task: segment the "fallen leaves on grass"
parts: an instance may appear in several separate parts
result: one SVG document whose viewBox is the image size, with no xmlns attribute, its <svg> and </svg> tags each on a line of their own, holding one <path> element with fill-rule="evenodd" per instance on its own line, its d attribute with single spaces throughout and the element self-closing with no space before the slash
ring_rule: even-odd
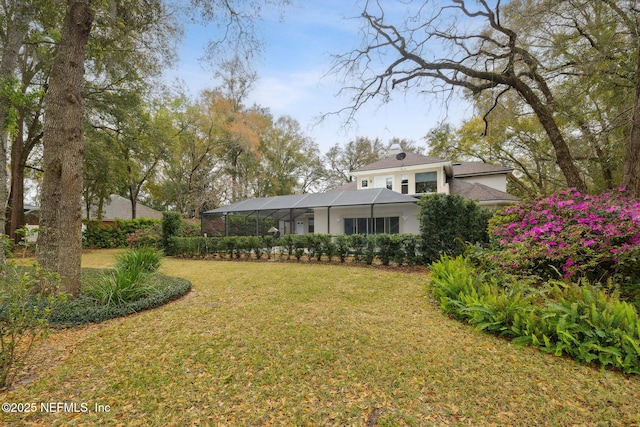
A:
<svg viewBox="0 0 640 427">
<path fill-rule="evenodd" d="M 195 287 L 189 296 L 164 307 L 103 324 L 99 328 L 59 332 L 79 335 L 65 346 L 50 349 L 46 354 L 59 362 L 46 371 L 46 377 L 4 395 L 4 402 L 76 401 L 110 406 L 110 412 L 0 414 L 0 422 L 60 426 L 100 425 L 155 426 L 210 425 L 232 426 L 329 425 L 425 426 L 432 425 L 632 425 L 640 423 L 640 383 L 638 378 L 581 366 L 568 359 L 558 358 L 485 335 L 446 317 L 426 297 L 424 287 L 428 276 L 375 269 L 291 263 L 215 262 L 168 259 L 162 273 L 186 277 Z"/>
</svg>

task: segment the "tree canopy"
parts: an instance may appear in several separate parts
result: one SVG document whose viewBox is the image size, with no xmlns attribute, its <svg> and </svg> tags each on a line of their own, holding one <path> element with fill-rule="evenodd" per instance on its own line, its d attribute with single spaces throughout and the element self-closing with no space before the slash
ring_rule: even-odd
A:
<svg viewBox="0 0 640 427">
<path fill-rule="evenodd" d="M 592 169 L 581 164 L 584 157 L 597 164 L 603 180 L 612 183 L 633 182 L 637 163 L 630 153 L 638 142 L 629 134 L 632 127 L 631 113 L 638 97 L 632 96 L 637 80 L 639 11 L 636 1 L 622 0 L 525 0 L 498 2 L 454 0 L 446 2 L 428 0 L 410 2 L 402 15 L 385 2 L 366 2 L 363 14 L 363 39 L 360 48 L 335 57 L 334 71 L 344 74 L 350 83 L 344 86 L 352 90 L 352 112 L 374 99 L 389 100 L 393 91 L 415 91 L 447 98 L 456 92 L 473 98 L 485 123 L 485 133 L 495 110 L 508 99 L 516 117 L 530 116 L 535 118 L 553 149 L 555 161 L 563 174 L 566 185 L 585 191 L 591 183 Z M 613 157 L 621 139 L 627 148 L 619 158 L 625 166 L 619 177 L 615 176 Z"/>
</svg>

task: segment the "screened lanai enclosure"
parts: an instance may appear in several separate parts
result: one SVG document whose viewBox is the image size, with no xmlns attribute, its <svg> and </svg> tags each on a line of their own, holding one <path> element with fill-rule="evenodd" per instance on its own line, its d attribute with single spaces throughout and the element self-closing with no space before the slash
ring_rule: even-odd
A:
<svg viewBox="0 0 640 427">
<path fill-rule="evenodd" d="M 201 226 L 203 235 L 210 237 L 239 235 L 267 235 L 272 227 L 277 228 L 280 234 L 306 234 L 310 233 L 343 234 L 417 233 L 419 227 L 417 219 L 418 207 L 416 198 L 398 193 L 385 188 L 340 191 L 312 194 L 292 195 L 250 199 L 203 213 Z"/>
</svg>

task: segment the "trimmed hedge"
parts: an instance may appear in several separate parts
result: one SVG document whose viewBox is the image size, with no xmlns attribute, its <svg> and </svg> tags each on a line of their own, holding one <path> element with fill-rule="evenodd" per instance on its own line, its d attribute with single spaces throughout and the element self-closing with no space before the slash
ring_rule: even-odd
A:
<svg viewBox="0 0 640 427">
<path fill-rule="evenodd" d="M 171 239 L 175 236 L 180 236 L 182 229 L 182 215 L 178 212 L 173 212 L 165 211 L 163 213 L 161 225 L 162 232 L 161 236 L 162 248 L 166 255 L 174 255 L 174 249 L 171 244 Z"/>
<path fill-rule="evenodd" d="M 132 314 L 161 306 L 186 294 L 191 288 L 191 283 L 185 279 L 155 274 L 156 285 L 154 291 L 147 296 L 136 301 L 116 306 L 101 306 L 89 295 L 84 293 L 74 299 L 56 304 L 52 307 L 49 319 L 50 326 L 61 328 L 69 327 L 89 323 L 98 323 L 107 320 Z M 98 280 L 105 270 L 99 269 L 83 269 L 83 281 L 87 280 L 92 281 Z"/>
<path fill-rule="evenodd" d="M 316 261 L 338 259 L 344 263 L 350 255 L 355 263 L 364 262 L 371 265 L 376 258 L 384 265 L 388 265 L 392 262 L 396 265 L 415 265 L 420 263 L 420 241 L 419 236 L 409 234 L 397 235 L 388 234 L 368 235 L 339 235 L 335 237 L 327 234 L 310 234 L 300 235 L 289 234 L 276 238 L 269 236 L 232 236 L 220 238 L 190 237 L 172 237 L 169 242 L 173 254 L 177 256 L 192 257 L 217 257 L 222 259 L 259 258 L 274 256 L 274 248 L 279 247 L 279 258 Z"/>
</svg>

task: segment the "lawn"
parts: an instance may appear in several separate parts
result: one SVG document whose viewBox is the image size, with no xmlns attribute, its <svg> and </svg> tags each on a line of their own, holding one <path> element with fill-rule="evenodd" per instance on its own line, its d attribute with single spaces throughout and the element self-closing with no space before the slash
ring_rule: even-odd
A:
<svg viewBox="0 0 640 427">
<path fill-rule="evenodd" d="M 189 425 L 256 426 L 311 426 L 550 425 L 640 425 L 640 378 L 586 366 L 483 334 L 446 317 L 426 295 L 427 276 L 368 268 L 273 262 L 235 262 L 165 259 L 161 273 L 188 278 L 194 285 L 190 294 L 161 308 L 91 326 L 55 332 L 39 347 L 37 355 L 42 367 L 29 372 L 15 389 L 1 396 L 2 403 L 34 404 L 36 411 L 28 414 L 0 414 L 0 425 L 67 426 L 185 426 Z M 113 251 L 93 251 L 82 258 L 86 267 L 108 267 Z"/>
</svg>

